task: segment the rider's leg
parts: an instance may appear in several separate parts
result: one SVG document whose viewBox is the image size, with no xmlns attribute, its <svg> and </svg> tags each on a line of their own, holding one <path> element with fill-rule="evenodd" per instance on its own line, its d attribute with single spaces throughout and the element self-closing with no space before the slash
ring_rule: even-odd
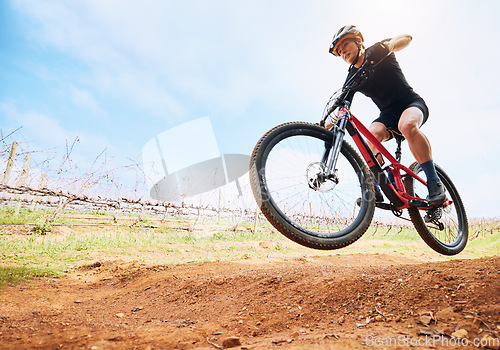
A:
<svg viewBox="0 0 500 350">
<path fill-rule="evenodd" d="M 410 107 L 403 112 L 399 121 L 398 128 L 401 132 L 408 142 L 409 147 L 414 157 L 421 166 L 427 177 L 427 184 L 429 191 L 429 204 L 434 205 L 442 204 L 445 200 L 445 190 L 436 172 L 432 157 L 432 153 L 431 146 L 428 139 L 419 129 L 423 121 L 424 116 L 421 110 L 416 107 Z"/>
<path fill-rule="evenodd" d="M 387 128 L 383 123 L 379 122 L 373 122 L 369 127 L 370 132 L 373 134 L 378 141 L 383 142 L 389 139 L 390 135 L 388 131 L 387 132 Z M 373 144 L 368 141 L 368 145 L 372 153 L 376 155 L 378 151 Z M 377 159 L 381 164 L 382 158 L 380 155 Z"/>
<path fill-rule="evenodd" d="M 379 122 L 373 122 L 369 127 L 370 132 L 375 136 L 375 138 L 381 142 L 388 140 L 390 136 L 385 125 Z M 376 202 L 383 202 L 384 198 L 379 185 L 373 174 L 370 172 L 374 181 Z M 368 141 L 368 145 L 373 154 L 377 154 L 378 152 L 374 145 L 369 142 Z M 377 160 L 381 163 L 382 159 L 381 155 L 377 156 Z"/>
<path fill-rule="evenodd" d="M 423 113 L 418 107 L 409 107 L 402 114 L 398 124 L 398 128 L 406 139 L 410 149 L 417 162 L 421 164 L 433 159 L 432 156 L 431 146 L 426 136 L 419 129 L 423 121 Z"/>
</svg>

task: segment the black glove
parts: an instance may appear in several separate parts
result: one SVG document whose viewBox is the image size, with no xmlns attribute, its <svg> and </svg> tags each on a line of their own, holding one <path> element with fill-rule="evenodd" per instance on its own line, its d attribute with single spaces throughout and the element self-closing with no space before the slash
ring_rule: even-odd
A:
<svg viewBox="0 0 500 350">
<path fill-rule="evenodd" d="M 391 52 L 387 44 L 386 44 L 382 42 L 377 42 L 372 46 L 365 50 L 365 59 L 369 66 L 374 66 L 381 62 L 384 58 L 390 54 Z"/>
</svg>

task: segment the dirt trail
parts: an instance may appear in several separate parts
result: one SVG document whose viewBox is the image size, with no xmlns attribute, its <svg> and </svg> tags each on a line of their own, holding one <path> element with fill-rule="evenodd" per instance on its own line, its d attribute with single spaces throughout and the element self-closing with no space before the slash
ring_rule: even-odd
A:
<svg viewBox="0 0 500 350">
<path fill-rule="evenodd" d="M 372 345 L 384 345 L 378 348 L 403 348 L 407 345 L 415 345 L 414 349 L 429 349 L 425 335 L 445 334 L 444 339 L 434 344 L 435 348 L 459 348 L 449 336 L 461 334 L 470 340 L 497 337 L 500 332 L 500 257 L 427 263 L 389 255 L 354 255 L 298 260 L 281 260 L 222 262 L 180 266 L 142 266 L 138 263 L 102 262 L 59 279 L 43 278 L 0 290 L 0 349 L 213 349 L 233 346 L 237 349 L 265 349 L 278 347 L 300 349 L 349 349 L 368 348 Z"/>
</svg>

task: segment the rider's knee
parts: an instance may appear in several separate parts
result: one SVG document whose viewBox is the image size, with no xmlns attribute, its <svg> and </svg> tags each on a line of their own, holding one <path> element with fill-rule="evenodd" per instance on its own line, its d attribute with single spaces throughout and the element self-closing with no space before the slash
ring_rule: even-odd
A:
<svg viewBox="0 0 500 350">
<path fill-rule="evenodd" d="M 370 132 L 374 135 L 376 139 L 382 142 L 388 138 L 388 132 L 386 128 L 383 124 L 373 123 L 375 124 L 371 124 L 369 128 Z"/>
<path fill-rule="evenodd" d="M 419 128 L 418 127 L 415 123 L 401 122 L 400 122 L 398 126 L 398 128 L 405 138 L 407 138 L 407 139 L 419 132 Z"/>
<path fill-rule="evenodd" d="M 421 110 L 415 107 L 410 107 L 403 112 L 400 119 L 398 124 L 398 128 L 403 135 L 408 139 L 415 135 L 419 134 L 420 132 L 419 128 L 422 123 L 423 118 L 424 118 L 423 114 Z"/>
</svg>

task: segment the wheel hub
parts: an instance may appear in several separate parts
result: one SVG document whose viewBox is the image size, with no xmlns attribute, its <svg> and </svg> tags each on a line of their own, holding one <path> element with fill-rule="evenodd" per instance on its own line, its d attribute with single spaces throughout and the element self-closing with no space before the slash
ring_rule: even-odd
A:
<svg viewBox="0 0 500 350">
<path fill-rule="evenodd" d="M 330 174 L 328 175 L 325 173 L 323 164 L 319 162 L 314 162 L 316 163 L 312 163 L 307 167 L 306 176 L 307 181 L 310 188 L 316 191 L 323 192 L 329 192 L 335 188 L 339 181 L 338 177 L 334 174 Z"/>
</svg>

